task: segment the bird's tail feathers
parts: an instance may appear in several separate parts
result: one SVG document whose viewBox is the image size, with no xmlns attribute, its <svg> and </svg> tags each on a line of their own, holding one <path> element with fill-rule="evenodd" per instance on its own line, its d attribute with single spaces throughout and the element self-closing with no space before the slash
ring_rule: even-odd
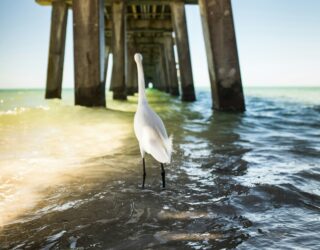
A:
<svg viewBox="0 0 320 250">
<path fill-rule="evenodd" d="M 163 140 L 164 145 L 163 152 L 161 152 L 165 155 L 163 155 L 163 159 L 166 159 L 162 162 L 165 163 L 170 163 L 171 161 L 172 154 L 173 150 L 173 135 L 170 135 L 167 139 Z"/>
<path fill-rule="evenodd" d="M 170 163 L 172 159 L 171 160 L 172 156 L 173 151 L 174 153 L 173 144 L 173 135 L 172 133 L 169 137 L 169 138 L 168 142 L 169 141 L 168 145 L 169 143 L 170 153 Z"/>
<path fill-rule="evenodd" d="M 167 142 L 167 148 L 169 149 L 170 153 L 174 152 L 173 149 L 173 134 L 171 134 L 168 139 Z"/>
<path fill-rule="evenodd" d="M 171 157 L 173 152 L 173 135 L 171 134 L 166 141 L 166 145 L 167 153 L 170 158 L 170 162 L 171 161 Z"/>
</svg>

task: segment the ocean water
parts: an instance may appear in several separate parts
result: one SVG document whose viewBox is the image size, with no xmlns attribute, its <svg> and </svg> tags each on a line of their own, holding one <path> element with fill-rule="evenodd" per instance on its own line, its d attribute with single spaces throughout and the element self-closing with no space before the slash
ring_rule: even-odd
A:
<svg viewBox="0 0 320 250">
<path fill-rule="evenodd" d="M 147 91 L 150 104 L 164 120 L 169 134 L 173 134 L 174 151 L 172 164 L 165 167 L 167 176 L 167 189 L 161 190 L 160 165 L 150 157 L 146 158 L 146 188 L 141 190 L 142 168 L 138 145 L 133 133 L 133 118 L 137 103 L 137 97 L 130 97 L 128 102 L 107 101 L 108 109 L 99 108 L 95 109 L 73 106 L 73 94 L 71 90 L 64 90 L 63 101 L 55 100 L 45 101 L 43 90 L 0 90 L 0 249 L 234 249 L 320 249 L 320 88 L 245 88 L 247 111 L 241 114 L 215 112 L 211 110 L 211 96 L 208 90 L 202 89 L 197 91 L 197 103 L 182 103 L 177 99 L 153 90 Z"/>
</svg>

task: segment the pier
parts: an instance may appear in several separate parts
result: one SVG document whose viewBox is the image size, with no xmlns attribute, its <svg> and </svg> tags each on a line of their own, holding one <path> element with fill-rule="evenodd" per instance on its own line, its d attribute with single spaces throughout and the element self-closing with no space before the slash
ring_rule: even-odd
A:
<svg viewBox="0 0 320 250">
<path fill-rule="evenodd" d="M 113 55 L 112 75 L 110 89 L 113 93 L 113 99 L 126 100 L 128 95 L 134 95 L 137 91 L 137 77 L 133 57 L 134 53 L 139 52 L 143 55 L 146 83 L 152 82 L 154 88 L 169 93 L 173 96 L 181 96 L 181 100 L 189 102 L 196 100 L 191 63 L 185 8 L 185 4 L 199 4 L 207 56 L 208 68 L 210 79 L 213 104 L 214 109 L 222 111 L 244 111 L 245 107 L 232 11 L 231 0 L 177 0 L 171 1 L 163 0 L 37 0 L 38 4 L 51 6 L 52 10 L 50 40 L 46 91 L 45 98 L 61 98 L 63 69 L 68 9 L 72 9 L 73 21 L 75 96 L 75 104 L 86 106 L 106 106 L 105 87 L 108 64 L 109 53 Z M 175 57 L 175 46 L 177 52 Z"/>
</svg>

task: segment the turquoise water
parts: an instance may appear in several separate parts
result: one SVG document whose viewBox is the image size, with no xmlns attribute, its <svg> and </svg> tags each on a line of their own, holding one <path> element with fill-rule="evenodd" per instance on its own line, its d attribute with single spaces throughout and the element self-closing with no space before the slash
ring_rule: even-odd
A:
<svg viewBox="0 0 320 250">
<path fill-rule="evenodd" d="M 320 105 L 320 87 L 263 87 L 252 87 L 245 89 L 245 94 L 250 97 L 259 97 L 274 100 L 284 101 L 289 102 L 293 102 L 312 105 Z"/>
<path fill-rule="evenodd" d="M 141 191 L 142 169 L 138 145 L 133 133 L 133 117 L 136 107 L 137 97 L 130 97 L 128 102 L 112 101 L 108 95 L 108 109 L 95 109 L 73 106 L 73 90 L 64 91 L 63 100 L 43 100 L 43 90 L 0 90 L 0 248 L 51 249 L 79 248 L 90 249 L 170 249 L 219 249 L 236 247 L 240 249 L 296 249 L 301 248 L 318 249 L 320 242 L 320 123 L 320 88 L 247 88 L 246 93 L 247 111 L 243 114 L 215 112 L 211 110 L 211 96 L 208 90 L 200 88 L 197 92 L 198 101 L 193 103 L 182 103 L 177 99 L 156 91 L 148 90 L 148 98 L 151 105 L 160 115 L 166 124 L 168 132 L 174 136 L 174 151 L 172 165 L 166 166 L 167 180 L 167 190 L 161 191 L 160 165 L 148 156 L 146 160 L 147 172 L 146 189 Z"/>
</svg>

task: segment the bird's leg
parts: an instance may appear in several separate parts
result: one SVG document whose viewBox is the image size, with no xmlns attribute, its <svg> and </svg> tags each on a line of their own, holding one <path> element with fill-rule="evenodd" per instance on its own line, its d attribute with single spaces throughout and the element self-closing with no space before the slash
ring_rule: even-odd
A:
<svg viewBox="0 0 320 250">
<path fill-rule="evenodd" d="M 162 183 L 163 188 L 165 188 L 165 174 L 164 165 L 165 164 L 161 163 L 161 169 Z"/>
<path fill-rule="evenodd" d="M 143 164 L 143 179 L 142 188 L 144 188 L 145 184 L 146 173 L 145 168 L 145 158 L 142 158 Z"/>
</svg>

